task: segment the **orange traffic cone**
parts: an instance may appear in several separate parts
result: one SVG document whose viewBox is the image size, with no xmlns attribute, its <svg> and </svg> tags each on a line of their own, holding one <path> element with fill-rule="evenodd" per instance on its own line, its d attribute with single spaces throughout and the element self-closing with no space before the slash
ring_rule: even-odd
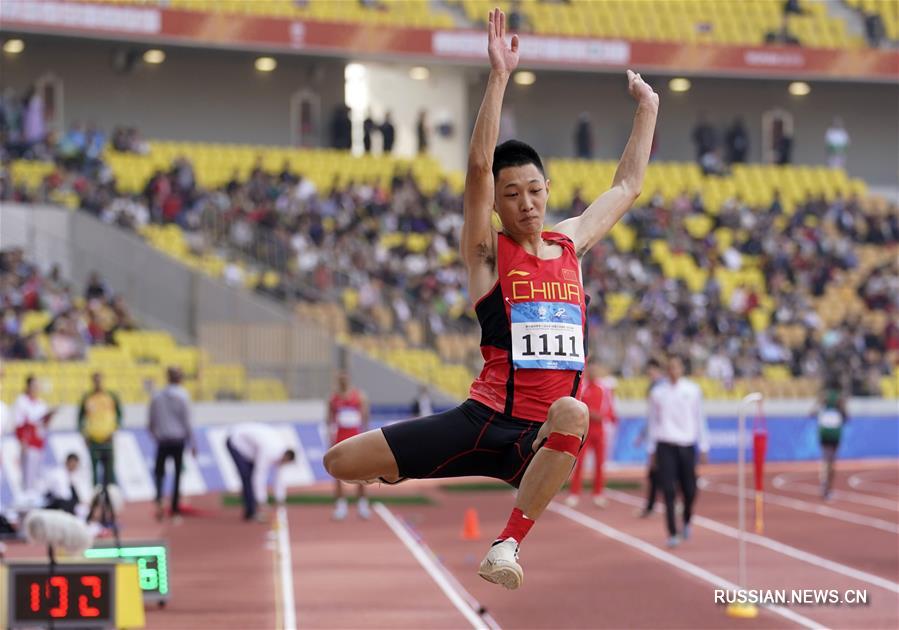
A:
<svg viewBox="0 0 899 630">
<path fill-rule="evenodd" d="M 465 513 L 462 533 L 460 537 L 464 540 L 473 541 L 480 540 L 481 536 L 479 525 L 479 521 L 477 512 L 475 508 L 468 508 Z"/>
</svg>

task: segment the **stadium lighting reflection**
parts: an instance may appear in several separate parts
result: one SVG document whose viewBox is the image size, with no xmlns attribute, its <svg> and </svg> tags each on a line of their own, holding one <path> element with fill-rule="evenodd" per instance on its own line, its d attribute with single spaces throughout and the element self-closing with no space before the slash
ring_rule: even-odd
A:
<svg viewBox="0 0 899 630">
<path fill-rule="evenodd" d="M 672 78 L 669 83 L 669 89 L 673 92 L 686 92 L 690 90 L 691 86 L 691 82 L 686 78 L 679 77 L 677 78 Z"/>
<path fill-rule="evenodd" d="M 3 51 L 10 54 L 19 54 L 24 50 L 25 46 L 23 40 L 19 39 L 10 39 L 3 43 Z"/>
<path fill-rule="evenodd" d="M 426 80 L 430 77 L 430 72 L 428 68 L 421 66 L 417 66 L 410 69 L 409 74 L 410 78 L 414 80 Z"/>
<path fill-rule="evenodd" d="M 151 49 L 146 51 L 143 55 L 143 59 L 146 63 L 151 64 L 160 64 L 164 62 L 166 57 L 165 53 L 161 50 L 157 49 Z"/>
<path fill-rule="evenodd" d="M 528 86 L 534 84 L 536 80 L 536 77 L 534 73 L 529 71 L 520 71 L 514 74 L 513 80 L 516 84 L 524 86 Z"/>
<path fill-rule="evenodd" d="M 811 89 L 808 83 L 802 82 L 793 82 L 789 84 L 788 90 L 791 95 L 796 96 L 804 96 L 810 94 Z"/>
<path fill-rule="evenodd" d="M 264 72 L 270 72 L 274 70 L 277 66 L 277 62 L 274 58 L 270 57 L 260 57 L 255 60 L 255 67 L 257 71 Z"/>
</svg>

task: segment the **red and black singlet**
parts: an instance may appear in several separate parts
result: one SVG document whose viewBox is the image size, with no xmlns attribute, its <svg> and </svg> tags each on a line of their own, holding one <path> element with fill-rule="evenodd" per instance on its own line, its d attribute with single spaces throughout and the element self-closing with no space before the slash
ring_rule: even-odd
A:
<svg viewBox="0 0 899 630">
<path fill-rule="evenodd" d="M 586 297 L 580 275 L 578 260 L 572 240 L 560 233 L 543 232 L 544 241 L 562 246 L 561 257 L 546 260 L 530 254 L 509 237 L 499 233 L 497 245 L 497 284 L 474 306 L 483 333 L 480 344 L 484 363 L 483 369 L 470 388 L 470 397 L 496 411 L 524 420 L 545 421 L 551 404 L 563 396 L 577 396 L 586 358 L 587 338 Z"/>
</svg>

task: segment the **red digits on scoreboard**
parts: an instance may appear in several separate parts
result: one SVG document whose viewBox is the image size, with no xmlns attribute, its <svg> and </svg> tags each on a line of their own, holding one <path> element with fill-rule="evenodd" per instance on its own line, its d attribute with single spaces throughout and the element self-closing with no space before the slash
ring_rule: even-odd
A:
<svg viewBox="0 0 899 630">
<path fill-rule="evenodd" d="M 62 576 L 55 576 L 50 578 L 47 584 L 47 598 L 50 599 L 50 588 L 55 587 L 59 589 L 59 602 L 57 606 L 49 610 L 49 615 L 54 618 L 65 618 L 68 612 L 68 596 L 69 586 L 68 579 Z"/>
<path fill-rule="evenodd" d="M 91 597 L 97 599 L 101 597 L 102 593 L 102 586 L 100 576 L 81 576 L 81 584 L 91 589 Z M 98 608 L 88 605 L 88 597 L 82 594 L 79 598 L 79 612 L 82 617 L 98 617 L 100 613 Z"/>
<path fill-rule="evenodd" d="M 35 582 L 30 585 L 30 607 L 32 612 L 40 612 L 40 583 Z"/>
</svg>

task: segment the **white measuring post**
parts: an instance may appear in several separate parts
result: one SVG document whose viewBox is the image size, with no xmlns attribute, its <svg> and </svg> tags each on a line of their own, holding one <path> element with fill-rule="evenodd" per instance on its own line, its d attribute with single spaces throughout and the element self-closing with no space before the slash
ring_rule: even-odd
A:
<svg viewBox="0 0 899 630">
<path fill-rule="evenodd" d="M 739 404 L 738 415 L 738 525 L 739 532 L 738 547 L 738 575 L 739 587 L 745 590 L 747 586 L 746 547 L 745 516 L 745 454 L 746 438 L 745 419 L 746 415 L 745 410 L 748 405 L 759 402 L 764 398 L 760 392 L 753 392 L 744 397 Z"/>
</svg>

